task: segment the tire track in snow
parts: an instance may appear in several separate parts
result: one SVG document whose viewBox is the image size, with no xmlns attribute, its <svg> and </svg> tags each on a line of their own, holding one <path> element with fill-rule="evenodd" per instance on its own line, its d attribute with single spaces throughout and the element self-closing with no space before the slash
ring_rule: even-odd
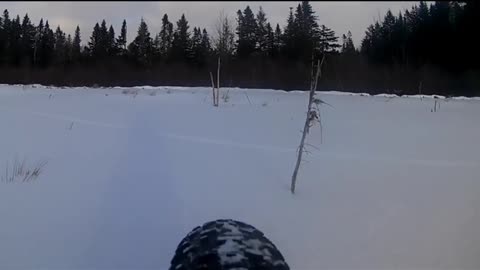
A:
<svg viewBox="0 0 480 270">
<path fill-rule="evenodd" d="M 375 162 L 394 163 L 409 165 L 421 165 L 431 167 L 453 167 L 476 168 L 480 167 L 480 164 L 474 162 L 466 161 L 433 160 L 421 159 L 398 158 L 389 156 L 373 156 L 368 154 L 362 155 L 354 155 L 346 153 L 330 152 L 320 151 L 316 150 L 310 157 L 323 159 L 328 158 L 332 158 L 340 160 L 359 160 Z M 231 147 L 250 149 L 283 153 L 295 153 L 298 149 L 269 145 L 264 145 L 238 142 L 230 140 L 218 139 L 213 139 L 204 137 L 187 135 L 183 135 L 172 133 L 159 133 L 154 134 L 160 137 L 196 143 L 208 144 Z M 89 125 L 106 128 L 123 129 L 130 129 L 131 127 L 123 125 L 117 125 L 96 121 L 87 120 L 74 117 L 64 116 L 48 113 L 10 109 L 0 109 L 2 111 L 18 113 L 26 113 L 38 116 L 54 119 L 61 120 Z"/>
</svg>

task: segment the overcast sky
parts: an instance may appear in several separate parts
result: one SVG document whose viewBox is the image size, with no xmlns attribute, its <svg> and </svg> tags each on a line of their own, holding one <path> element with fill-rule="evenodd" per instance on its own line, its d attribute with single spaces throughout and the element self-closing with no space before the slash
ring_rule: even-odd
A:
<svg viewBox="0 0 480 270">
<path fill-rule="evenodd" d="M 12 18 L 18 14 L 22 19 L 26 12 L 36 25 L 41 18 L 48 19 L 51 28 L 55 28 L 59 24 L 64 31 L 73 35 L 76 25 L 80 25 L 82 40 L 82 44 L 88 42 L 95 23 L 105 19 L 108 25 L 112 24 L 117 36 L 120 31 L 122 21 L 126 18 L 127 22 L 128 43 L 134 38 L 141 18 L 143 17 L 148 25 L 153 37 L 160 30 L 161 19 L 166 12 L 169 17 L 170 21 L 176 22 L 183 12 L 188 20 L 191 30 L 195 25 L 209 30 L 213 29 L 216 19 L 222 10 L 235 21 L 237 9 L 243 9 L 249 5 L 256 14 L 260 5 L 263 8 L 271 25 L 279 23 L 283 30 L 289 11 L 289 7 L 296 7 L 299 2 L 240 2 L 132 2 L 91 2 L 2 2 L 2 7 L 8 9 Z M 356 47 L 359 45 L 367 27 L 376 19 L 383 16 L 387 10 L 391 9 L 394 14 L 411 7 L 415 2 L 310 2 L 319 18 L 319 23 L 333 29 L 339 37 L 350 29 Z"/>
</svg>

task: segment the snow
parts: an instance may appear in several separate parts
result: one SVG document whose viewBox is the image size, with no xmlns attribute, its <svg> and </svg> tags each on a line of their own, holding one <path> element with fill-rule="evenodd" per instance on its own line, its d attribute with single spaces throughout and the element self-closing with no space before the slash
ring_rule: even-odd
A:
<svg viewBox="0 0 480 270">
<path fill-rule="evenodd" d="M 480 127 L 478 120 L 480 105 L 478 98 L 439 100 L 440 108 L 433 113 L 434 98 L 371 96 L 322 92 L 320 98 L 334 107 L 321 106 L 323 137 L 321 144 L 319 126 L 314 126 L 306 140 L 311 146 L 300 171 L 295 195 L 289 194 L 289 184 L 304 121 L 308 96 L 306 92 L 248 89 L 231 89 L 229 103 L 221 102 L 218 108 L 211 106 L 211 88 L 193 87 L 77 88 L 56 88 L 37 85 L 21 86 L 0 85 L 0 123 L 2 127 L 0 145 L 0 173 L 4 173 L 6 163 L 26 157 L 29 165 L 48 160 L 41 175 L 33 182 L 0 183 L 0 269 L 167 269 L 178 243 L 195 227 L 214 219 L 233 218 L 256 226 L 277 246 L 292 269 L 480 269 L 478 254 L 480 249 Z M 135 90 L 138 94 L 121 94 L 124 89 Z"/>
</svg>

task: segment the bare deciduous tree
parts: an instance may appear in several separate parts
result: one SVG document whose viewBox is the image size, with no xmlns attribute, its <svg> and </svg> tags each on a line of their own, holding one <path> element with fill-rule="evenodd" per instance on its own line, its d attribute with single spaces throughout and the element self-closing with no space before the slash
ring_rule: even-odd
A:
<svg viewBox="0 0 480 270">
<path fill-rule="evenodd" d="M 234 52 L 235 44 L 234 39 L 235 35 L 234 30 L 234 24 L 232 20 L 222 11 L 219 16 L 215 25 L 215 34 L 212 39 L 215 50 L 220 57 L 224 58 L 226 56 L 231 56 Z"/>
</svg>

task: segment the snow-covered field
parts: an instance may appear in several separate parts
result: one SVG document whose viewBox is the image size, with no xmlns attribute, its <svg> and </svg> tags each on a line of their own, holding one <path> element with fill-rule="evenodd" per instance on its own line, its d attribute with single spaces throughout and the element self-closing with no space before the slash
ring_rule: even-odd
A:
<svg viewBox="0 0 480 270">
<path fill-rule="evenodd" d="M 161 87 L 97 89 L 87 88 L 60 89 L 41 87 L 0 85 L 0 175 L 5 174 L 7 162 L 25 158 L 28 165 L 48 161 L 38 179 L 28 182 L 0 183 L 0 269 L 167 269 L 177 244 L 196 225 L 218 218 L 234 218 L 256 226 L 279 248 L 292 269 L 480 269 L 480 99 L 439 99 L 440 109 L 432 113 L 433 98 L 346 95 L 337 93 L 321 93 L 320 97 L 332 106 L 322 106 L 323 141 L 317 125 L 308 136 L 309 151 L 301 168 L 295 196 L 289 193 L 289 184 L 306 111 L 307 93 L 266 90 L 230 89 L 228 103 L 221 99 L 219 108 L 211 106 L 211 88 L 177 88 Z"/>
</svg>

